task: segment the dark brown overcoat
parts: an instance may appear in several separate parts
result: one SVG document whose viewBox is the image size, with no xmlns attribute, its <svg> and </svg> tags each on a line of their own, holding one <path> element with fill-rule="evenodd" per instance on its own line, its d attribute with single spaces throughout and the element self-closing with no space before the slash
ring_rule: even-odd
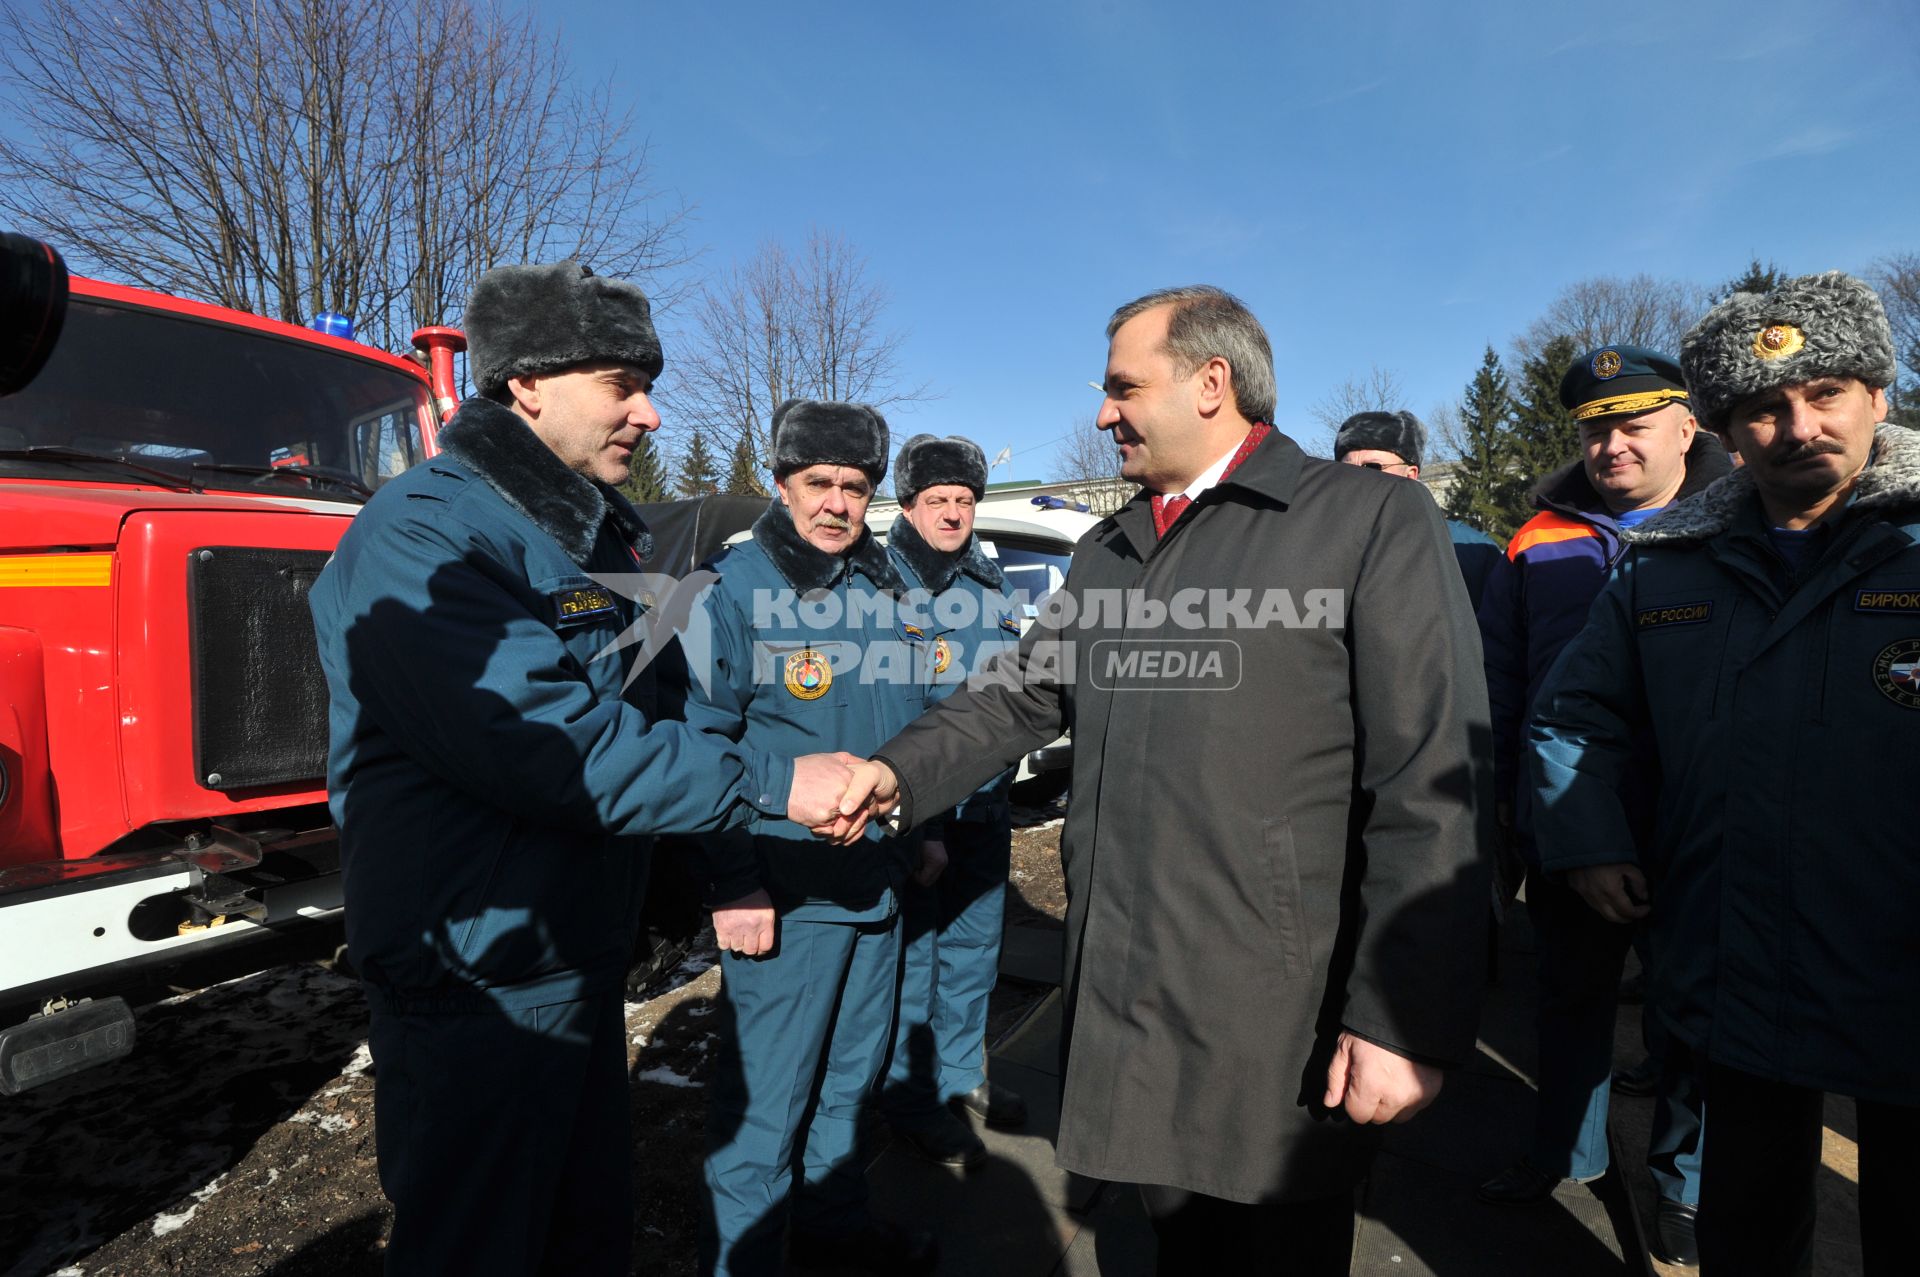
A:
<svg viewBox="0 0 1920 1277">
<path fill-rule="evenodd" d="M 1074 742 L 1071 800 L 1061 847 L 1069 894 L 1065 987 L 1069 1017 L 1058 1163 L 1102 1180 L 1169 1185 L 1239 1202 L 1312 1198 L 1340 1192 L 1362 1173 L 1378 1134 L 1319 1108 L 1327 1062 L 1340 1027 L 1429 1063 L 1461 1062 L 1472 1052 L 1486 941 L 1489 726 L 1478 633 L 1438 509 L 1420 483 L 1310 458 L 1276 431 L 1157 541 L 1144 492 L 1081 540 L 1068 580 L 1010 660 L 922 717 L 879 751 L 901 778 L 905 818 L 949 808 L 984 780 L 1070 726 Z"/>
</svg>

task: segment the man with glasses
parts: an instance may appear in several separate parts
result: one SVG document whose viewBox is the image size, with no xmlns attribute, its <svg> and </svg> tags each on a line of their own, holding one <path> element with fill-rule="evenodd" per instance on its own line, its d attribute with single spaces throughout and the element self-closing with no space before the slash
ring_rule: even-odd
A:
<svg viewBox="0 0 1920 1277">
<path fill-rule="evenodd" d="M 1403 411 L 1366 411 L 1347 418 L 1335 436 L 1335 461 L 1418 481 L 1426 434 L 1424 426 L 1411 412 Z M 1501 557 L 1498 542 L 1484 532 L 1458 520 L 1445 521 L 1457 561 L 1468 588 L 1469 597 L 1477 610 L 1487 582 Z"/>
</svg>

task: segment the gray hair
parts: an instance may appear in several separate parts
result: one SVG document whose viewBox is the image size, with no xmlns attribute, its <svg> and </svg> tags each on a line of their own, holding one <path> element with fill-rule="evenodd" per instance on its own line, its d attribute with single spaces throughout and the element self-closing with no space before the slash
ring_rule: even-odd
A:
<svg viewBox="0 0 1920 1277">
<path fill-rule="evenodd" d="M 1223 358 L 1230 366 L 1236 407 L 1246 420 L 1271 423 L 1276 391 L 1270 342 L 1263 328 L 1242 301 L 1218 287 L 1199 285 L 1155 290 L 1115 310 L 1105 332 L 1110 341 L 1119 328 L 1142 313 L 1164 305 L 1173 307 L 1164 348 L 1173 361 L 1178 376 L 1188 376 L 1213 357 Z"/>
</svg>

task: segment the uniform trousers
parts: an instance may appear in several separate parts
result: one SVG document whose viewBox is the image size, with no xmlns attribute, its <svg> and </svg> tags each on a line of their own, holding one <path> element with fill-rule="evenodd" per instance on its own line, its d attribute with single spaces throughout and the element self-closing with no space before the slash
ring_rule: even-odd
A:
<svg viewBox="0 0 1920 1277">
<path fill-rule="evenodd" d="M 1526 890 L 1540 968 L 1539 1080 L 1534 1137 L 1528 1159 L 1544 1171 L 1581 1181 L 1596 1178 L 1608 1170 L 1607 1127 L 1618 989 L 1628 948 L 1636 942 L 1634 929 L 1606 921 L 1571 887 L 1536 870 L 1529 873 Z M 1661 1198 L 1692 1204 L 1698 1203 L 1704 1135 L 1704 1108 L 1689 1051 L 1650 1014 L 1643 1022 L 1648 1050 L 1661 1064 L 1647 1167 Z"/>
<path fill-rule="evenodd" d="M 899 933 L 893 918 L 873 925 L 780 918 L 773 952 L 754 957 L 723 954 L 721 1050 L 709 1101 L 705 1180 L 710 1200 L 701 1235 L 701 1271 L 738 1277 L 782 1272 L 781 1244 L 790 1214 L 795 1231 L 827 1236 L 854 1231 L 868 1223 L 865 1166 L 858 1154 L 858 1118 L 882 1066 L 894 1019 Z"/>
<path fill-rule="evenodd" d="M 1801 1277 L 1811 1274 L 1817 1183 L 1821 1168 L 1824 1093 L 1708 1063 L 1702 1077 L 1715 1119 L 1715 1138 L 1707 1154 L 1697 1231 L 1702 1277 Z M 1856 1100 L 1862 1271 L 1865 1277 L 1890 1277 L 1915 1271 L 1909 1216 L 1920 1193 L 1920 1164 L 1913 1155 L 1920 1137 L 1920 1108 Z"/>
<path fill-rule="evenodd" d="M 1350 1270 L 1354 1223 L 1354 1197 L 1351 1191 L 1330 1197 L 1293 1202 L 1242 1204 L 1166 1186 L 1140 1185 L 1140 1193 L 1159 1243 L 1156 1271 L 1159 1277 L 1191 1277 L 1196 1274 L 1256 1271 L 1287 1277 L 1347 1277 Z"/>
<path fill-rule="evenodd" d="M 996 981 L 1003 930 L 1005 893 L 1010 863 L 1010 816 L 1003 810 L 996 820 L 946 822 L 944 837 L 950 863 L 931 887 L 910 881 L 902 890 L 902 943 L 899 1020 L 882 1098 L 883 1108 L 893 1120 L 908 1123 L 937 1111 L 949 1098 L 975 1090 L 985 1081 L 985 1032 L 989 998 Z"/>
<path fill-rule="evenodd" d="M 375 1132 L 381 1187 L 396 1211 L 384 1262 L 389 1275 L 576 1274 L 622 1277 L 629 1272 L 633 1229 L 632 1152 L 623 1001 L 619 992 L 520 1011 L 397 1013 L 383 1008 L 380 994 L 371 990 L 370 1048 L 375 1064 Z"/>
</svg>

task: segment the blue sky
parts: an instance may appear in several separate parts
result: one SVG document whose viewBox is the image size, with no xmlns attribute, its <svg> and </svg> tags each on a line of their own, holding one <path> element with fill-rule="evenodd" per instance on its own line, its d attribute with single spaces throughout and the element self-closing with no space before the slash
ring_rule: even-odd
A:
<svg viewBox="0 0 1920 1277">
<path fill-rule="evenodd" d="M 695 207 L 701 271 L 720 270 L 770 236 L 796 243 L 815 225 L 849 237 L 892 295 L 907 381 L 929 380 L 944 397 L 893 413 L 895 430 L 968 434 L 992 452 L 1011 444 L 1022 476 L 1047 472 L 1053 440 L 1096 407 L 1105 318 L 1115 305 L 1155 286 L 1210 281 L 1240 294 L 1266 322 L 1276 350 L 1280 426 L 1317 439 L 1306 410 L 1340 382 L 1376 364 L 1399 374 L 1418 413 L 1457 396 L 1489 341 L 1500 349 L 1568 283 L 1594 275 L 1646 273 L 1721 283 L 1757 255 L 1791 271 L 1863 267 L 1883 253 L 1919 250 L 1920 7 L 1907 0 L 1582 5 L 1542 3 L 1167 4 L 1130 0 L 963 4 L 626 4 L 547 0 L 537 14 L 561 26 L 582 74 L 611 74 L 651 141 L 655 180 Z"/>
</svg>

